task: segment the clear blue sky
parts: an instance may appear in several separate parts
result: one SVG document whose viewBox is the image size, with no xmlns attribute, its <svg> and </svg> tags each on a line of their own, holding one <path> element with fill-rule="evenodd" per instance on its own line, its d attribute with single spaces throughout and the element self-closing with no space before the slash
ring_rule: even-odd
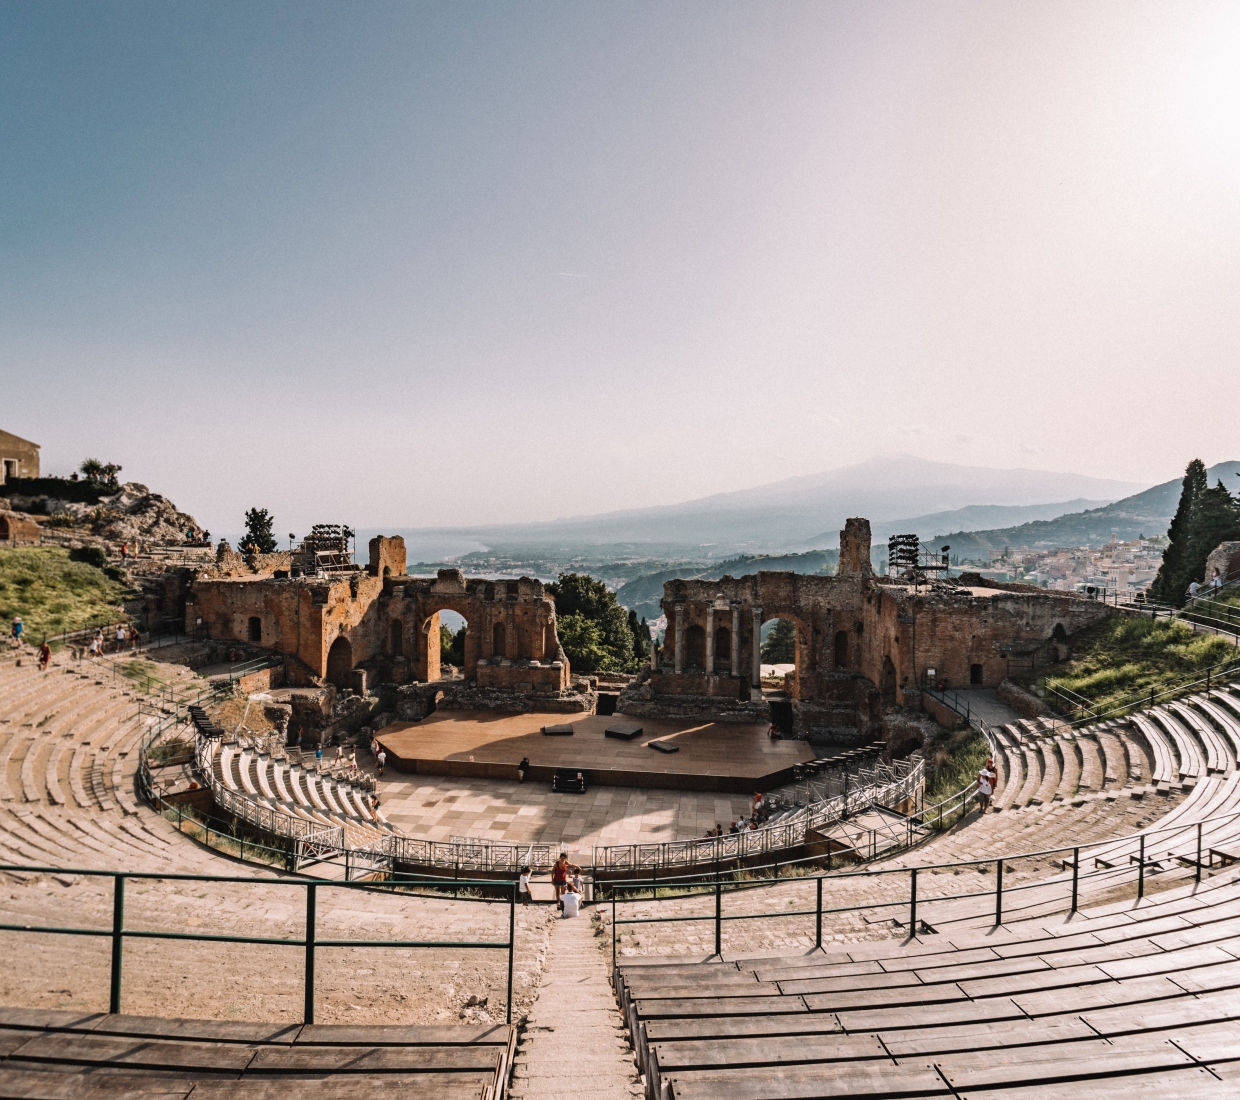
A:
<svg viewBox="0 0 1240 1100">
<path fill-rule="evenodd" d="M 237 530 L 244 507 L 266 504 L 286 531 L 317 521 L 403 526 L 512 521 L 676 501 L 906 450 L 965 464 L 1034 466 L 1151 482 L 1177 475 L 1189 458 L 1234 459 L 1240 275 L 1240 5 L 1220 3 L 807 3 L 494 4 L 62 3 L 0 3 L 0 426 L 43 444 L 46 468 L 63 473 L 88 454 L 115 461 L 217 530 Z"/>
</svg>

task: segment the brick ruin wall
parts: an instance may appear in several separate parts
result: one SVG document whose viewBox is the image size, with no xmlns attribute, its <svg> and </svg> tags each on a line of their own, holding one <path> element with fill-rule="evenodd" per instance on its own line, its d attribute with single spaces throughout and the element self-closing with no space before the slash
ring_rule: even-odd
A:
<svg viewBox="0 0 1240 1100">
<path fill-rule="evenodd" d="M 261 555 L 251 562 L 232 552 L 222 553 L 215 569 L 200 574 L 186 600 L 186 619 L 214 638 L 256 644 L 295 659 L 308 676 L 344 687 L 354 687 L 356 669 L 366 669 L 373 681 L 398 684 L 440 681 L 440 612 L 453 610 L 468 622 L 462 676 L 476 689 L 548 697 L 571 694 L 571 670 L 557 636 L 554 603 L 536 579 L 502 580 L 467 579 L 456 569 L 441 570 L 434 579 L 407 576 L 403 539 L 372 539 L 370 567 L 364 571 L 297 577 L 254 571 L 288 555 Z"/>
<path fill-rule="evenodd" d="M 851 519 L 841 535 L 841 567 L 834 577 L 766 571 L 740 578 L 667 582 L 662 606 L 668 622 L 666 639 L 649 674 L 622 695 L 619 710 L 636 715 L 691 714 L 751 721 L 760 710 L 760 633 L 762 624 L 778 617 L 795 625 L 796 669 L 786 680 L 797 733 L 842 744 L 865 739 L 894 707 L 920 707 L 922 689 L 932 668 L 935 680 L 956 688 L 994 687 L 1070 636 L 1111 612 L 1104 604 L 1071 594 L 1045 591 L 1031 586 L 935 583 L 913 586 L 873 577 L 869 566 L 869 523 Z"/>
</svg>

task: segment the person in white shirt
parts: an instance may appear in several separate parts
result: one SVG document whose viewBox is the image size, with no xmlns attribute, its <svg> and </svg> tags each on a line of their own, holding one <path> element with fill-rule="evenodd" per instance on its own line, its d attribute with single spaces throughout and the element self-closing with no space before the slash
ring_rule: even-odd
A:
<svg viewBox="0 0 1240 1100">
<path fill-rule="evenodd" d="M 564 918 L 574 917 L 578 915 L 580 901 L 582 896 L 570 889 L 564 893 L 561 899 Z"/>
<path fill-rule="evenodd" d="M 523 866 L 520 871 L 518 883 L 518 896 L 522 905 L 528 906 L 531 897 L 530 890 L 530 866 Z"/>
</svg>

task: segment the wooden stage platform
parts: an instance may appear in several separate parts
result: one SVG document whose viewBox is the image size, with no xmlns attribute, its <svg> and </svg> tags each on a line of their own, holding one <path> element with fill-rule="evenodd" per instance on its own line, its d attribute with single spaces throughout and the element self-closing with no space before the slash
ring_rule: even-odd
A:
<svg viewBox="0 0 1240 1100">
<path fill-rule="evenodd" d="M 807 742 L 770 740 L 766 725 L 717 722 L 693 724 L 678 720 L 544 714 L 515 715 L 481 711 L 441 711 L 417 723 L 395 722 L 384 727 L 376 737 L 387 753 L 387 765 L 403 773 L 517 780 L 517 764 L 527 756 L 531 766 L 526 782 L 550 783 L 555 768 L 584 772 L 590 786 L 620 786 L 742 793 L 771 789 L 791 780 L 793 766 L 815 756 Z M 642 726 L 643 733 L 629 742 L 606 737 L 604 731 L 619 722 Z M 573 736 L 548 736 L 541 733 L 542 726 L 572 722 Z M 652 739 L 675 745 L 679 751 L 667 755 L 649 747 Z"/>
</svg>

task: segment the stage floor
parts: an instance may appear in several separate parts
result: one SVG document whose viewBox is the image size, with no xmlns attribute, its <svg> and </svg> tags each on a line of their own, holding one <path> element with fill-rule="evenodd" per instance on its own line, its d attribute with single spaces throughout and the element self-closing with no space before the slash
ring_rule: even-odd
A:
<svg viewBox="0 0 1240 1100">
<path fill-rule="evenodd" d="M 676 720 L 542 714 L 515 715 L 476 711 L 444 711 L 416 723 L 391 723 L 376 735 L 386 752 L 389 769 L 410 774 L 517 780 L 517 763 L 528 757 L 531 767 L 526 782 L 549 783 L 555 768 L 585 771 L 590 785 L 749 793 L 781 785 L 791 779 L 793 765 L 815 758 L 806 742 L 770 740 L 766 725 L 712 722 L 695 724 Z M 630 742 L 606 737 L 605 728 L 620 722 L 642 726 L 643 734 Z M 542 726 L 571 721 L 574 736 L 548 736 L 541 733 Z M 679 752 L 664 755 L 647 745 L 655 739 L 678 746 Z"/>
</svg>

